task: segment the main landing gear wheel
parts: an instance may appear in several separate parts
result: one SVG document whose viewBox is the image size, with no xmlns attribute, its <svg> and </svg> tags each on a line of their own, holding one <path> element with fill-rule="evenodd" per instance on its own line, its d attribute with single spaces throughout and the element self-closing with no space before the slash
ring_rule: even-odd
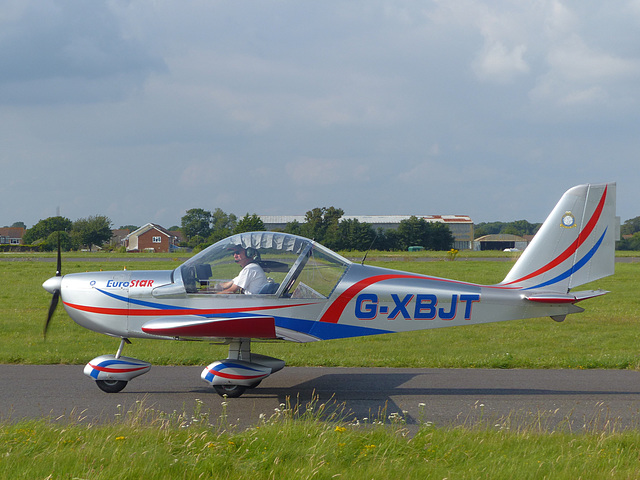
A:
<svg viewBox="0 0 640 480">
<path fill-rule="evenodd" d="M 247 387 L 239 385 L 213 385 L 213 387 L 218 394 L 223 397 L 225 396 L 228 398 L 237 398 L 241 396 L 245 391 Z"/>
<path fill-rule="evenodd" d="M 128 382 L 121 380 L 96 380 L 97 386 L 103 391 L 107 393 L 117 393 L 123 390 L 126 386 Z"/>
</svg>

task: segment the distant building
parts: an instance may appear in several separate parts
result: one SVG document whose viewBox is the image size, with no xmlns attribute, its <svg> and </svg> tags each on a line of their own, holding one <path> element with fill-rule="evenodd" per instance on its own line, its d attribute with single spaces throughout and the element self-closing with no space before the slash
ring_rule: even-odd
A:
<svg viewBox="0 0 640 480">
<path fill-rule="evenodd" d="M 129 229 L 113 229 L 112 232 L 112 236 L 110 240 L 109 239 L 109 244 L 113 246 L 120 246 L 124 245 L 125 240 L 127 236 L 131 233 Z"/>
<path fill-rule="evenodd" d="M 463 215 L 414 215 L 418 218 L 422 218 L 428 222 L 437 223 L 443 223 L 448 226 L 454 238 L 454 248 L 461 250 L 469 250 L 473 248 L 474 227 L 473 222 L 469 216 Z M 399 227 L 401 221 L 410 219 L 411 215 L 366 215 L 354 216 L 344 215 L 340 220 L 358 220 L 358 222 L 371 224 L 375 230 L 381 229 L 383 230 L 396 229 Z M 305 223 L 305 215 L 283 216 L 273 216 L 261 215 L 260 218 L 265 225 L 266 230 L 283 230 L 287 223 L 295 221 L 301 224 Z"/>
<path fill-rule="evenodd" d="M 503 250 L 507 249 L 519 251 L 523 251 L 529 243 L 526 238 L 511 234 L 492 234 L 480 237 L 474 241 L 474 250 L 478 251 L 495 250 L 503 251 Z"/>
<path fill-rule="evenodd" d="M 177 242 L 177 238 L 164 228 L 156 224 L 148 223 L 126 236 L 124 242 L 127 252 L 153 252 L 158 253 L 175 251 Z"/>
<path fill-rule="evenodd" d="M 0 244 L 17 245 L 23 245 L 23 237 L 26 230 L 22 227 L 2 227 L 0 230 Z"/>
<path fill-rule="evenodd" d="M 176 240 L 175 239 L 176 244 L 185 243 L 187 240 L 182 231 L 178 230 L 172 230 L 168 232 L 174 236 Z"/>
</svg>

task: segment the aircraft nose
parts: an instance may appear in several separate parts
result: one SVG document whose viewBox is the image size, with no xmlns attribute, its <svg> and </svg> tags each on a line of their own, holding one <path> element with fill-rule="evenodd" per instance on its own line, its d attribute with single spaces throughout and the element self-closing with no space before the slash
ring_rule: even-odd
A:
<svg viewBox="0 0 640 480">
<path fill-rule="evenodd" d="M 45 281 L 42 286 L 48 292 L 52 294 L 57 290 L 59 291 L 61 288 L 62 276 L 54 276 Z"/>
</svg>

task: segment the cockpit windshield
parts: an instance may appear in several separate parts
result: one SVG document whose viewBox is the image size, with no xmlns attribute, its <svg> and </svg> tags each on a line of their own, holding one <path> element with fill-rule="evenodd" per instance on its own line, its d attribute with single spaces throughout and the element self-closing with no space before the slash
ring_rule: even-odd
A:
<svg viewBox="0 0 640 480">
<path fill-rule="evenodd" d="M 238 256 L 249 258 L 252 270 L 260 272 L 259 286 L 253 291 L 245 290 L 241 293 L 269 295 L 296 298 L 328 298 L 350 265 L 349 261 L 332 251 L 306 238 L 279 232 L 249 232 L 231 236 L 212 245 L 190 259 L 174 271 L 174 281 L 182 280 L 187 293 L 192 294 L 213 294 L 222 292 L 225 286 L 238 278 L 243 268 Z"/>
</svg>

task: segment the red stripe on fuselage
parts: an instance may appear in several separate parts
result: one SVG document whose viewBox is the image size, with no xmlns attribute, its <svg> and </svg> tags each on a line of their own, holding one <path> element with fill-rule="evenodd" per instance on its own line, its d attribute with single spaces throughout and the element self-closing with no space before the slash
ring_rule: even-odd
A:
<svg viewBox="0 0 640 480">
<path fill-rule="evenodd" d="M 213 309 L 136 309 L 97 307 L 85 305 L 81 305 L 63 302 L 65 306 L 78 310 L 86 312 L 106 315 L 143 316 L 165 316 L 188 315 L 212 315 L 249 312 L 305 306 L 314 304 L 312 303 L 306 303 L 290 305 L 267 306 L 239 308 Z"/>
</svg>

